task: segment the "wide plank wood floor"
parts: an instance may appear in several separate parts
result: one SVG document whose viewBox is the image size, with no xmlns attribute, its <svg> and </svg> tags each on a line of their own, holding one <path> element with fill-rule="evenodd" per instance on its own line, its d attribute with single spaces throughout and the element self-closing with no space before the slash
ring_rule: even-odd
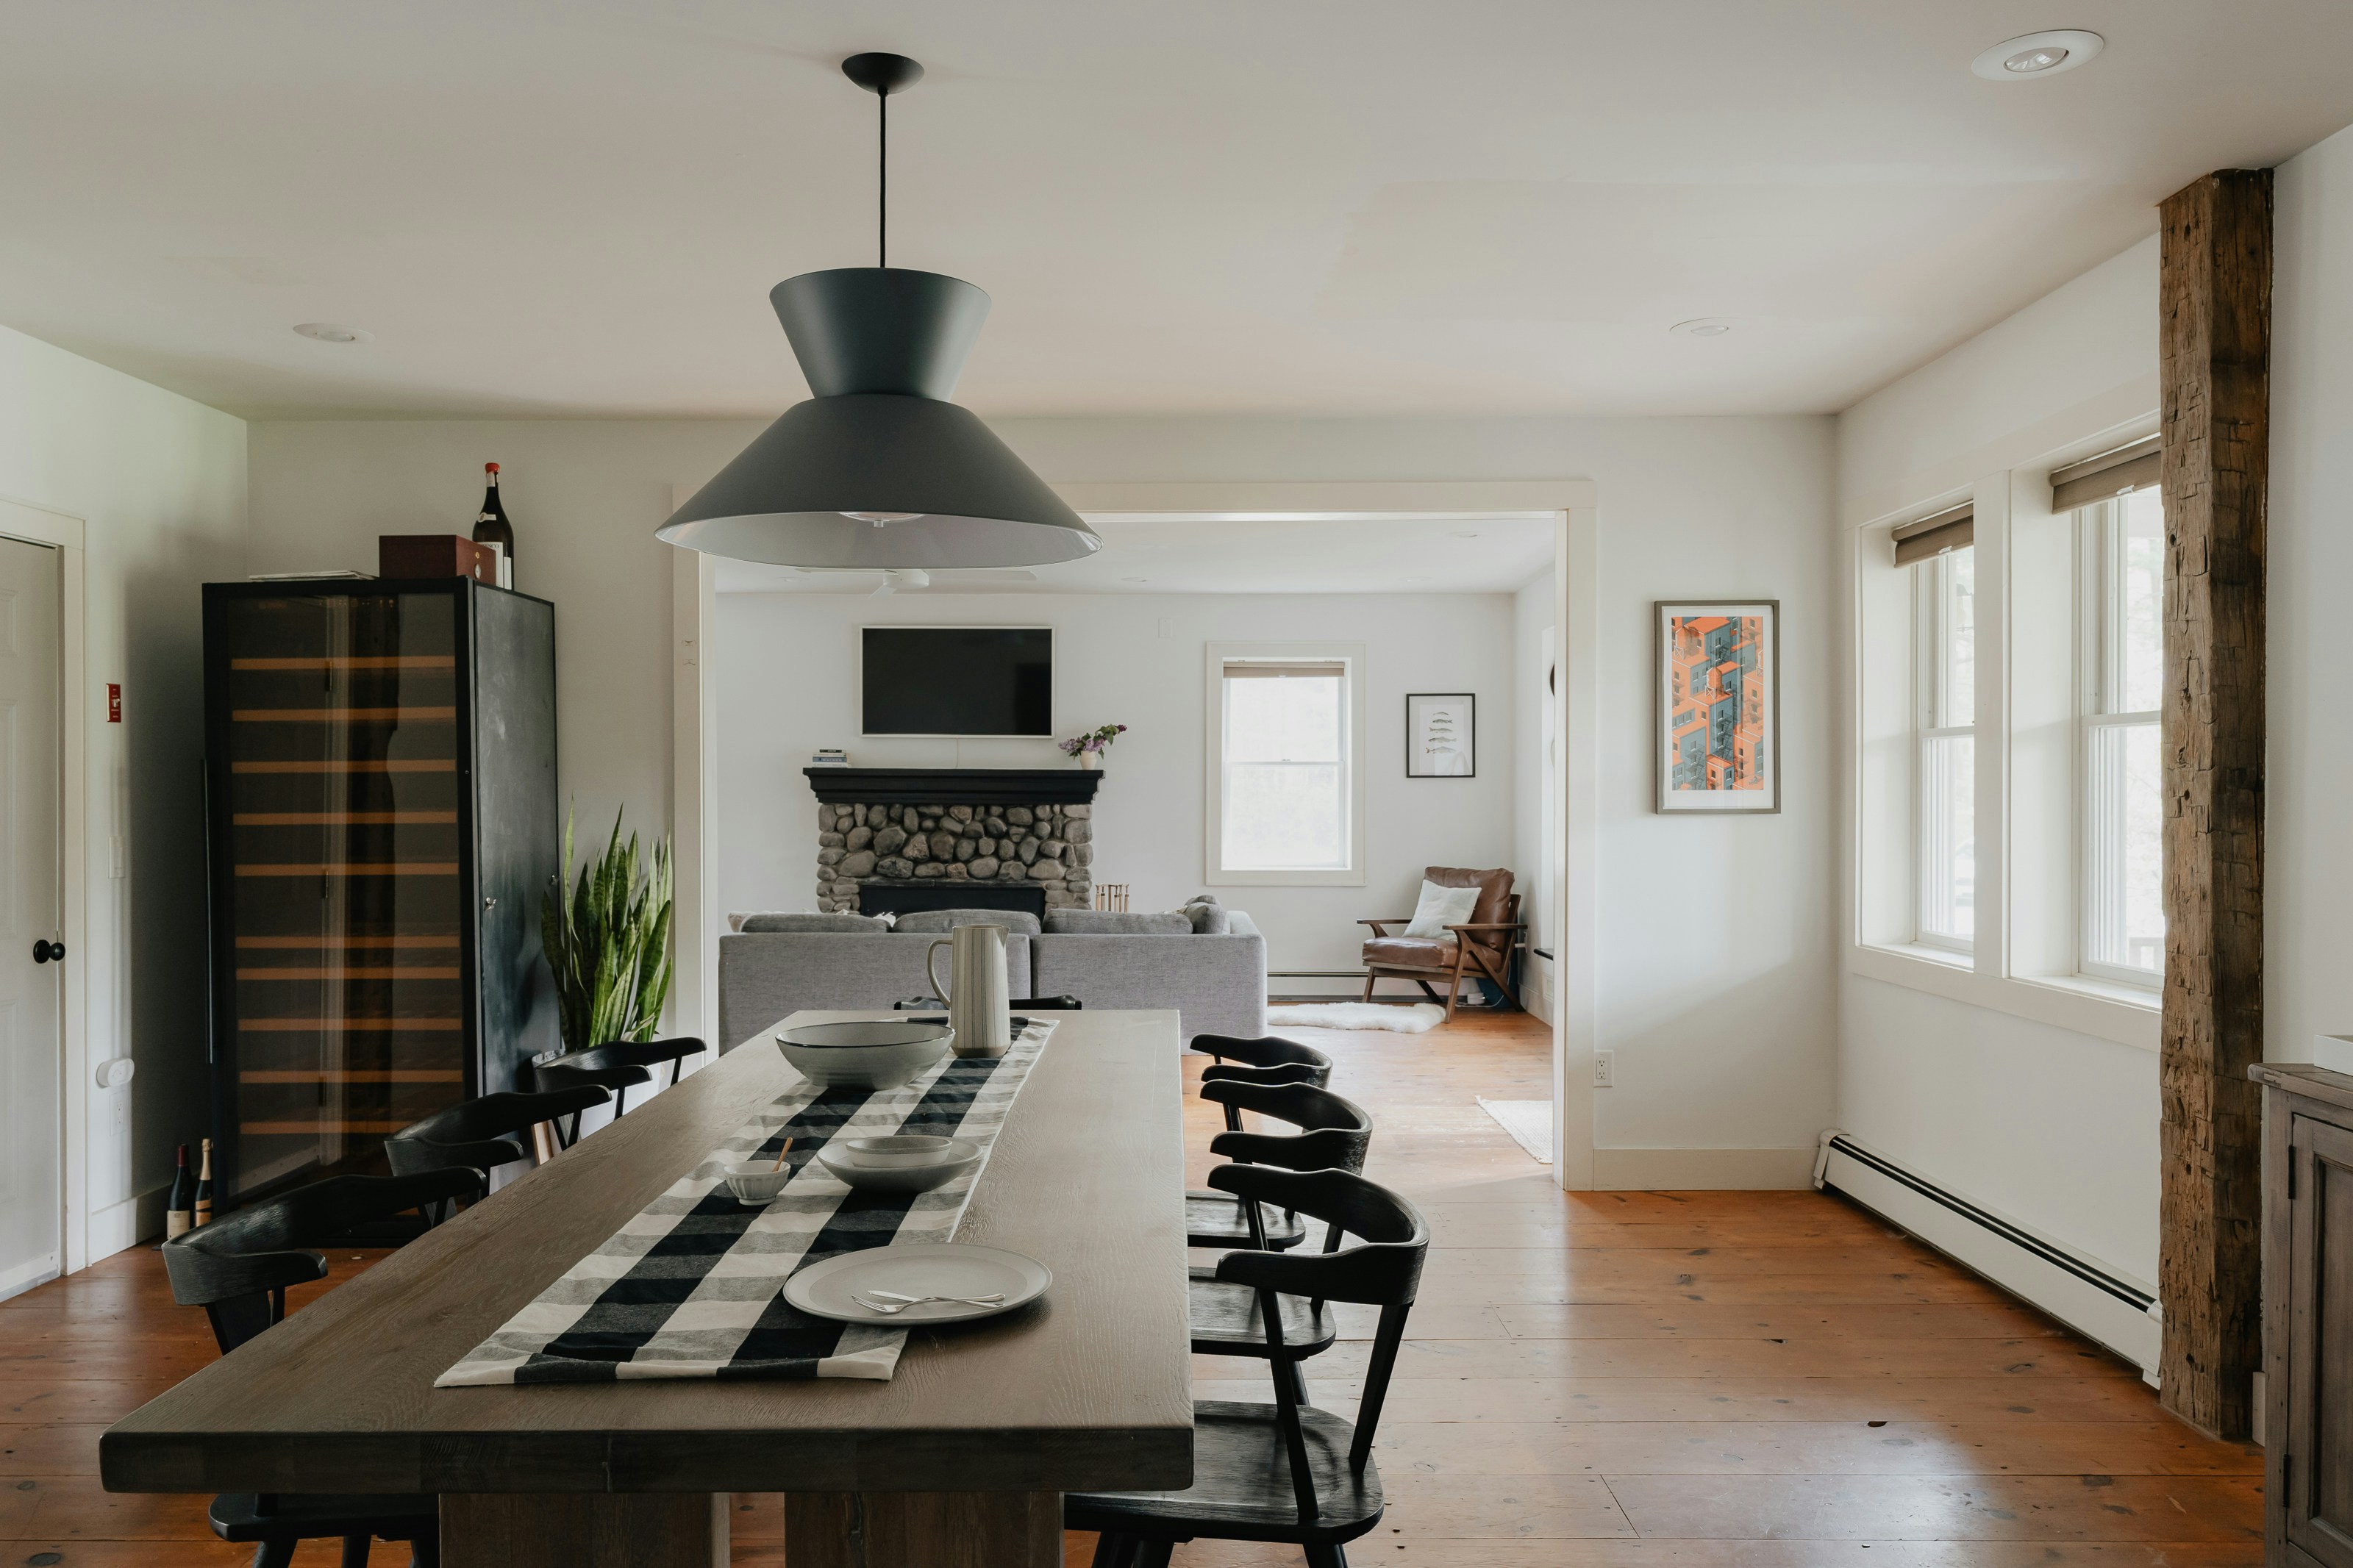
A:
<svg viewBox="0 0 2353 1568">
<path fill-rule="evenodd" d="M 1334 1087 L 1368 1107 L 1377 1122 L 1368 1173 L 1408 1193 L 1431 1219 L 1436 1243 L 1377 1447 L 1390 1516 L 1350 1552 L 1358 1568 L 1807 1568 L 1825 1563 L 1879 1568 L 2216 1567 L 2260 1563 L 2261 1451 L 2205 1441 L 2162 1412 L 2134 1370 L 1841 1200 L 1809 1193 L 1561 1194 L 1474 1101 L 1546 1097 L 1547 1038 L 1525 1016 L 1472 1016 L 1424 1036 L 1300 1032 L 1340 1059 Z M 96 1438 L 102 1426 L 212 1357 L 203 1314 L 173 1307 L 155 1252 L 143 1247 L 0 1305 L 0 1568 L 138 1568 L 245 1563 L 248 1553 L 212 1540 L 199 1499 L 109 1496 L 96 1482 Z M 737 1498 L 733 1560 L 740 1568 L 782 1564 L 780 1500 Z M 1356 1316 L 1351 1340 L 1310 1369 L 1316 1402 L 1352 1415 L 1370 1320 Z M 1199 1542 L 1178 1551 L 1179 1568 L 1260 1568 L 1300 1560 L 1281 1549 Z M 1254 1366 L 1202 1358 L 1195 1373 L 1204 1397 L 1268 1398 Z M 1197 1102 L 1188 1132 L 1198 1177 L 1218 1120 Z M 337 1253 L 332 1280 L 297 1295 L 298 1303 L 370 1266 L 371 1254 Z M 1092 1538 L 1072 1534 L 1068 1562 L 1085 1563 Z M 336 1561 L 323 1544 L 297 1558 L 307 1568 Z M 380 1544 L 375 1561 L 391 1568 L 406 1552 Z"/>
</svg>

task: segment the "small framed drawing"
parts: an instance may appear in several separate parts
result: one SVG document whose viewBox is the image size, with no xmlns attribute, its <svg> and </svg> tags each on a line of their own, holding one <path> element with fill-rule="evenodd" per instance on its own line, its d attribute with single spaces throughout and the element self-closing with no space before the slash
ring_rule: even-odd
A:
<svg viewBox="0 0 2353 1568">
<path fill-rule="evenodd" d="M 1411 777 L 1475 777 L 1475 696 L 1472 694 L 1410 694 L 1407 695 L 1407 776 Z"/>
<path fill-rule="evenodd" d="M 1779 810 L 1778 600 L 1687 600 L 1656 602 L 1656 808 L 1659 813 L 1772 813 Z"/>
</svg>

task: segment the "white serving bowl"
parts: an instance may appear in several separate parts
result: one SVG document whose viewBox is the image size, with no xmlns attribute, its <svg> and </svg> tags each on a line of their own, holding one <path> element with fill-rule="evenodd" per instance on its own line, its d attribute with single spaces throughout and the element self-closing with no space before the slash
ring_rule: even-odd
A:
<svg viewBox="0 0 2353 1568">
<path fill-rule="evenodd" d="M 948 1055 L 955 1038 L 953 1028 L 944 1023 L 895 1020 L 879 1020 L 808 1025 L 783 1030 L 775 1037 L 779 1050 L 795 1068 L 819 1086 L 885 1089 L 903 1085 Z"/>
<path fill-rule="evenodd" d="M 827 1169 L 847 1185 L 863 1190 L 902 1194 L 923 1193 L 944 1184 L 976 1163 L 983 1153 L 977 1143 L 963 1139 L 878 1138 L 845 1141 L 840 1146 L 831 1142 L 818 1149 L 818 1157 Z M 947 1147 L 923 1155 L 924 1163 L 916 1165 L 903 1163 L 910 1151 L 885 1150 L 871 1152 L 859 1149 L 860 1144 L 929 1143 L 937 1141 Z"/>
</svg>

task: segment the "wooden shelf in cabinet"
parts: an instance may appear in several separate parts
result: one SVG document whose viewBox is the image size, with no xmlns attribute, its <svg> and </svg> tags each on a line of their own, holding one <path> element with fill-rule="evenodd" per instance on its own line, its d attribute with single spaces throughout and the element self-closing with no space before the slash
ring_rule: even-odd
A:
<svg viewBox="0 0 2353 1568">
<path fill-rule="evenodd" d="M 455 672 L 456 661 L 454 655 L 405 655 L 397 656 L 304 656 L 253 658 L 236 658 L 229 660 L 229 668 L 239 671 L 293 671 L 335 669 L 360 670 L 409 670 Z"/>
<path fill-rule="evenodd" d="M 405 705 L 397 706 L 323 708 L 239 709 L 231 710 L 232 721 L 245 723 L 351 723 L 454 721 L 457 713 L 454 705 Z"/>
<path fill-rule="evenodd" d="M 239 877 L 302 877 L 318 876 L 339 877 L 416 876 L 453 877 L 459 871 L 457 862 L 402 862 L 272 863 L 238 863 L 234 869 Z"/>
<path fill-rule="evenodd" d="M 312 1033 L 374 1032 L 459 1032 L 463 1021 L 456 1017 L 413 1016 L 409 1017 L 345 1017 L 335 1019 L 292 1017 L 240 1017 L 237 1022 L 238 1030 L 246 1032 Z"/>
<path fill-rule="evenodd" d="M 412 759 L 348 759 L 279 761 L 239 761 L 229 763 L 232 774 L 339 773 L 456 773 L 455 758 L 416 758 Z"/>
<path fill-rule="evenodd" d="M 454 826 L 458 820 L 455 810 L 382 810 L 375 811 L 269 812 L 243 812 L 232 814 L 233 826 L 250 826 L 394 825 L 397 826 Z"/>
</svg>

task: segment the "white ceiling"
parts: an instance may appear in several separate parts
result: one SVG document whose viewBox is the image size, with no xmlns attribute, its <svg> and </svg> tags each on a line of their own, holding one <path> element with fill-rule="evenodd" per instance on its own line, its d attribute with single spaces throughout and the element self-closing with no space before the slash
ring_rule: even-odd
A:
<svg viewBox="0 0 2353 1568">
<path fill-rule="evenodd" d="M 960 395 L 983 413 L 1738 411 L 1834 409 L 2153 231 L 2151 203 L 2208 168 L 2275 163 L 2353 120 L 2353 6 L 2343 0 L 1187 0 L 1182 5 L 839 0 L 0 0 L 0 321 L 242 414 L 712 415 L 775 412 L 804 394 L 765 292 L 796 271 L 872 262 L 872 101 L 837 75 L 840 57 L 868 47 L 915 54 L 932 74 L 894 108 L 894 261 L 970 278 L 997 301 Z M 2101 31 L 2108 48 L 2086 68 L 2041 80 L 1985 82 L 1969 61 L 2001 38 L 2057 25 Z M 331 346 L 289 331 L 314 320 L 361 325 L 375 342 Z M 1736 321 L 1726 338 L 1670 336 L 1672 322 L 1706 315 Z"/>
<path fill-rule="evenodd" d="M 1551 516 L 1493 514 L 1451 516 L 1356 515 L 1196 517 L 1127 514 L 1088 518 L 1105 542 L 1102 551 L 1084 560 L 1019 570 L 934 571 L 927 589 L 898 588 L 906 593 L 1082 593 L 1189 594 L 1474 593 L 1515 591 L 1553 566 L 1555 525 Z M 884 579 L 876 572 L 818 572 L 722 559 L 715 562 L 718 592 L 874 594 Z"/>
</svg>

